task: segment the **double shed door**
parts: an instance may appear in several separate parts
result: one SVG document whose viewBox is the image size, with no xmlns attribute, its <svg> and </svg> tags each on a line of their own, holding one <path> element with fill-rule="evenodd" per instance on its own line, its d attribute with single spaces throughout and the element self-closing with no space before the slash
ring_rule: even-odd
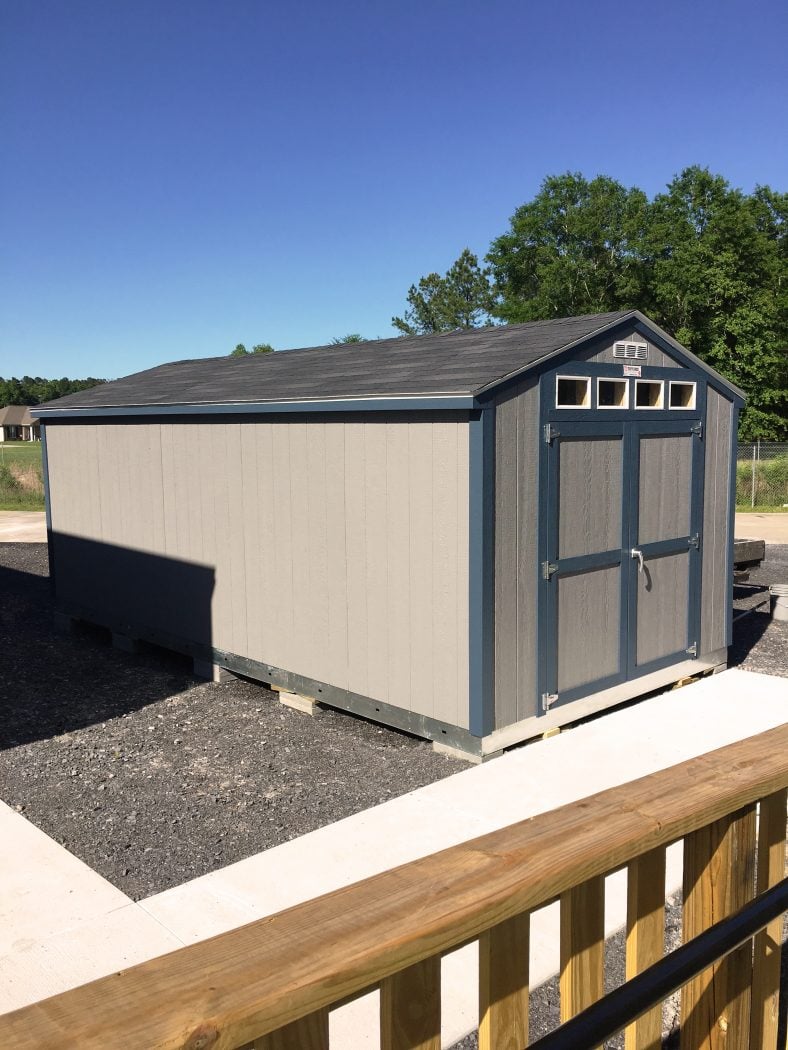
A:
<svg viewBox="0 0 788 1050">
<path fill-rule="evenodd" d="M 547 560 L 541 563 L 542 707 L 544 711 L 696 655 L 700 612 L 700 542 L 702 475 L 703 468 L 700 418 L 674 421 L 561 422 L 550 442 L 547 455 L 548 509 L 545 526 Z"/>
</svg>

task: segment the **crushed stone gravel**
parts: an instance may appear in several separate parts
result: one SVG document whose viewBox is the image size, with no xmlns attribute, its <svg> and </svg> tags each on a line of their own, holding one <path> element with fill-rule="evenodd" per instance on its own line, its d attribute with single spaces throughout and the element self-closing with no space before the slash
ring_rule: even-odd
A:
<svg viewBox="0 0 788 1050">
<path fill-rule="evenodd" d="M 328 708 L 316 719 L 284 707 L 270 690 L 242 679 L 219 685 L 196 680 L 189 660 L 159 649 L 132 656 L 111 648 L 108 632 L 88 627 L 66 637 L 55 633 L 45 545 L 0 543 L 0 661 L 0 797 L 132 898 L 139 900 L 467 768 L 467 763 L 434 753 L 429 743 Z"/>
</svg>

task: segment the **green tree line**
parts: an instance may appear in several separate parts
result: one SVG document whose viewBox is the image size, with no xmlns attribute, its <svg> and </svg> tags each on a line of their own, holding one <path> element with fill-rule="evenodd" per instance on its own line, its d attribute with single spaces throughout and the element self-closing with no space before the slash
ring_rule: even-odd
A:
<svg viewBox="0 0 788 1050">
<path fill-rule="evenodd" d="M 749 399 L 739 428 L 742 439 L 784 439 L 788 434 L 788 195 L 760 185 L 748 195 L 702 167 L 689 167 L 652 199 L 636 187 L 628 188 L 606 175 L 587 180 L 580 172 L 547 177 L 535 197 L 515 210 L 508 229 L 493 239 L 483 265 L 467 248 L 445 274 L 430 273 L 409 288 L 404 316 L 391 318 L 394 326 L 407 336 L 493 323 L 512 323 L 634 308 L 642 310 L 690 350 L 743 389 Z"/>
<path fill-rule="evenodd" d="M 11 405 L 38 405 L 97 385 L 107 380 L 94 378 L 78 379 L 46 379 L 39 377 L 24 376 L 20 378 L 0 378 L 0 407 Z"/>
</svg>

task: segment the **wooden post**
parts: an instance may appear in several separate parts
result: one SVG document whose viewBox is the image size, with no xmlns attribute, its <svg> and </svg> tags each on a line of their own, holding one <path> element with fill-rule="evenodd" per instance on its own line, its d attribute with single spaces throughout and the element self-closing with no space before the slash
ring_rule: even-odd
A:
<svg viewBox="0 0 788 1050">
<path fill-rule="evenodd" d="M 781 956 L 782 918 L 778 917 L 755 937 L 751 1017 L 751 1046 L 756 1050 L 777 1050 L 777 1036 Z M 764 798 L 760 804 L 758 842 L 757 893 L 763 892 L 780 881 L 785 875 L 786 813 L 786 790 L 784 789 Z"/>
<path fill-rule="evenodd" d="M 329 1050 L 328 1009 L 322 1009 L 255 1040 L 248 1046 L 254 1050 Z"/>
<path fill-rule="evenodd" d="M 629 980 L 663 957 L 664 951 L 666 858 L 663 846 L 632 860 L 628 866 L 626 964 L 626 979 Z M 662 1043 L 662 1007 L 660 1003 L 625 1029 L 625 1050 L 660 1050 Z"/>
<path fill-rule="evenodd" d="M 684 880 L 683 935 L 685 943 L 715 923 L 743 907 L 754 896 L 755 809 L 752 805 L 686 836 L 684 848 Z M 752 944 L 748 942 L 689 982 L 682 991 L 681 1047 L 687 1050 L 748 1050 L 750 1033 L 750 1002 L 752 979 Z"/>
<path fill-rule="evenodd" d="M 562 894 L 560 900 L 560 1016 L 562 1023 L 602 997 L 604 993 L 604 876 L 596 876 Z"/>
<path fill-rule="evenodd" d="M 414 965 L 387 978 L 380 984 L 381 1050 L 441 1050 L 440 1012 L 440 956 L 434 956 Z"/>
<path fill-rule="evenodd" d="M 479 1050 L 523 1050 L 528 1044 L 529 996 L 529 950 L 530 916 L 526 912 L 483 932 L 479 939 Z"/>
</svg>

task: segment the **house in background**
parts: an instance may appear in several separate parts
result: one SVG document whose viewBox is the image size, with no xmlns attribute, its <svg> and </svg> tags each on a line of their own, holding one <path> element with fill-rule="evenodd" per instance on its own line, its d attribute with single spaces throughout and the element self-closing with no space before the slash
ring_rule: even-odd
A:
<svg viewBox="0 0 788 1050">
<path fill-rule="evenodd" d="M 30 411 L 31 406 L 10 405 L 0 409 L 0 442 L 11 441 L 38 441 L 41 437 L 39 421 L 31 416 Z"/>
</svg>

